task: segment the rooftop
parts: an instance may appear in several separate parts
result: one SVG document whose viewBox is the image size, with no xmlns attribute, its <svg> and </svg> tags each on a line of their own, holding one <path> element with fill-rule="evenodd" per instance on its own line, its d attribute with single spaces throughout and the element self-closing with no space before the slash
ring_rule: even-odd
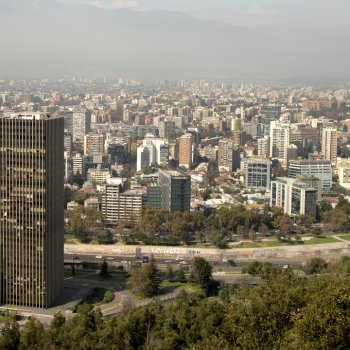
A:
<svg viewBox="0 0 350 350">
<path fill-rule="evenodd" d="M 3 116 L 2 118 L 7 119 L 15 119 L 34 120 L 46 120 L 50 119 L 59 118 L 49 114 L 31 113 L 13 113 L 15 114 L 11 114 Z"/>
</svg>

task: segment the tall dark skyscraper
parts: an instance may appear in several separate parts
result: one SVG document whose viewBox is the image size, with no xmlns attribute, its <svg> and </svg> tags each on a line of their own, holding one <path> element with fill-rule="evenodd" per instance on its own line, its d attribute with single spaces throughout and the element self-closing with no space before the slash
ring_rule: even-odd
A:
<svg viewBox="0 0 350 350">
<path fill-rule="evenodd" d="M 178 211 L 183 212 L 190 211 L 191 184 L 191 177 L 180 173 L 176 171 L 167 171 L 160 169 L 159 172 L 159 185 L 161 189 L 161 208 L 171 212 Z"/>
<path fill-rule="evenodd" d="M 31 307 L 46 308 L 52 305 L 63 289 L 63 201 L 64 167 L 63 153 L 64 119 L 44 114 L 18 114 L 0 117 L 0 241 L 1 303 Z"/>
</svg>

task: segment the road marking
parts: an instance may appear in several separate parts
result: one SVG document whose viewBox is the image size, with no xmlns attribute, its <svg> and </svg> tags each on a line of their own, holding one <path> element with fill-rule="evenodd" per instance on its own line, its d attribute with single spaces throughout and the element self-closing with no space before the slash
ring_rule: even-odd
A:
<svg viewBox="0 0 350 350">
<path fill-rule="evenodd" d="M 108 308 L 101 310 L 103 314 L 104 313 L 107 311 L 111 311 L 109 310 L 115 309 L 115 308 L 120 306 L 124 300 L 124 294 L 122 293 L 117 293 L 121 296 L 120 300 L 121 299 L 119 302 Z"/>
</svg>

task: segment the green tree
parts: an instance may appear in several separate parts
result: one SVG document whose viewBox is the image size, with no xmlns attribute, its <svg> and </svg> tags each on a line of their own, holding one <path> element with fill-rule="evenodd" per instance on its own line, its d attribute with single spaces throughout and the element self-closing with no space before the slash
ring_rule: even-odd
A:
<svg viewBox="0 0 350 350">
<path fill-rule="evenodd" d="M 308 303 L 300 310 L 296 310 L 293 316 L 294 322 L 294 327 L 286 334 L 284 342 L 281 344 L 281 348 L 288 350 L 299 350 L 348 349 L 350 342 L 350 303 L 349 290 L 350 280 L 348 276 L 324 275 L 320 275 L 310 281 L 307 292 Z"/>
<path fill-rule="evenodd" d="M 20 339 L 20 335 L 19 326 L 15 318 L 13 318 L 8 322 L 6 322 L 2 329 L 2 330 L 0 338 L 0 349 L 13 350 L 17 350 L 19 346 Z"/>
<path fill-rule="evenodd" d="M 130 277 L 128 283 L 134 293 L 138 294 L 144 297 L 151 297 L 158 294 L 159 287 L 160 283 L 160 277 L 158 269 L 153 256 L 152 256 L 149 263 L 134 267 Z"/>
<path fill-rule="evenodd" d="M 109 277 L 108 268 L 108 264 L 106 260 L 107 259 L 104 259 L 101 265 L 100 271 L 99 274 L 100 277 L 105 278 Z"/>
<path fill-rule="evenodd" d="M 84 183 L 84 181 L 85 181 L 83 177 L 78 170 L 77 172 L 73 177 L 73 183 L 77 184 L 80 187 L 82 187 Z"/>
<path fill-rule="evenodd" d="M 182 266 L 180 266 L 178 270 L 176 272 L 176 280 L 182 282 L 187 282 L 187 281 L 184 270 Z"/>
<path fill-rule="evenodd" d="M 99 244 L 106 244 L 104 245 L 112 244 L 114 243 L 113 239 L 113 235 L 110 230 L 106 230 L 105 232 L 98 233 L 97 238 Z"/>
<path fill-rule="evenodd" d="M 175 277 L 175 275 L 173 269 L 171 265 L 168 265 L 167 268 L 166 279 L 170 281 L 173 281 Z"/>
<path fill-rule="evenodd" d="M 310 259 L 305 267 L 305 272 L 308 274 L 316 274 L 320 273 L 325 270 L 328 266 L 328 264 L 325 260 L 321 258 L 316 257 L 311 259 Z"/>
<path fill-rule="evenodd" d="M 195 257 L 193 266 L 193 270 L 194 278 L 195 282 L 199 284 L 200 287 L 204 290 L 206 294 L 208 293 L 212 285 L 212 268 L 208 261 L 202 257 Z"/>
<path fill-rule="evenodd" d="M 38 321 L 30 317 L 28 321 L 25 325 L 20 335 L 20 344 L 19 349 L 27 350 L 35 349 L 39 349 L 43 346 L 44 340 L 43 334 L 44 329 L 42 324 Z"/>
<path fill-rule="evenodd" d="M 253 276 L 258 276 L 265 279 L 270 278 L 276 275 L 276 270 L 272 265 L 270 262 L 264 262 L 254 261 L 245 266 L 242 269 L 242 273 L 245 273 L 249 274 Z"/>
<path fill-rule="evenodd" d="M 105 303 L 109 303 L 113 301 L 114 297 L 113 293 L 109 290 L 107 290 L 104 294 L 104 296 L 102 302 Z"/>
</svg>

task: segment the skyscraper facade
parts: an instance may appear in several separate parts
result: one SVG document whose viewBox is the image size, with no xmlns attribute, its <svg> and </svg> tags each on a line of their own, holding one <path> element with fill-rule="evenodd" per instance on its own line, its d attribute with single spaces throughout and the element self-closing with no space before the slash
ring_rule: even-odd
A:
<svg viewBox="0 0 350 350">
<path fill-rule="evenodd" d="M 0 231 L 1 279 L 1 303 L 40 308 L 47 308 L 53 304 L 63 289 L 63 196 L 64 174 L 64 122 L 63 118 L 40 114 L 16 114 L 0 118 Z"/>
<path fill-rule="evenodd" d="M 177 211 L 183 212 L 190 211 L 191 184 L 191 177 L 187 176 L 175 171 L 165 171 L 161 169 L 159 171 L 159 185 L 161 189 L 161 205 L 162 209 L 172 212 Z"/>
</svg>

